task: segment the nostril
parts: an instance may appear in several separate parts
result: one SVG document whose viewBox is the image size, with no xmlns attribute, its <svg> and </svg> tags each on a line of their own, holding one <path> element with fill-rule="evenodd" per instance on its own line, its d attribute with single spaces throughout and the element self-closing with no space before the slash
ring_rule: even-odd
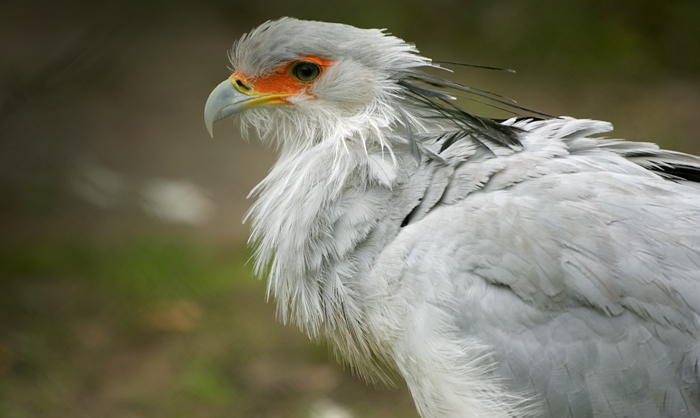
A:
<svg viewBox="0 0 700 418">
<path fill-rule="evenodd" d="M 236 86 L 241 89 L 246 91 L 250 90 L 250 87 L 245 84 L 239 79 L 238 78 L 235 82 Z"/>
</svg>

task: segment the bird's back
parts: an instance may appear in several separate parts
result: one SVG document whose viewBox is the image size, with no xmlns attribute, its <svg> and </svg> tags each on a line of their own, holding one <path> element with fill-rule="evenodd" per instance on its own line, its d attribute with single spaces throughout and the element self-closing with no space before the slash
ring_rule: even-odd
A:
<svg viewBox="0 0 700 418">
<path fill-rule="evenodd" d="M 422 321 L 443 326 L 435 332 L 458 347 L 462 338 L 486 345 L 484 371 L 514 394 L 541 406 L 548 417 L 700 417 L 700 330 L 700 194 L 694 183 L 668 173 L 674 167 L 698 174 L 700 159 L 663 151 L 651 145 L 589 138 L 588 134 L 609 130 L 608 123 L 567 119 L 544 121 L 520 121 L 522 149 L 497 156 L 487 154 L 454 164 L 448 159 L 433 166 L 434 173 L 425 196 L 438 196 L 412 218 L 387 251 L 393 256 L 404 254 L 406 288 L 420 289 L 407 297 L 415 307 L 430 306 L 440 309 L 422 309 Z M 454 359 L 454 367 L 467 359 Z"/>
</svg>

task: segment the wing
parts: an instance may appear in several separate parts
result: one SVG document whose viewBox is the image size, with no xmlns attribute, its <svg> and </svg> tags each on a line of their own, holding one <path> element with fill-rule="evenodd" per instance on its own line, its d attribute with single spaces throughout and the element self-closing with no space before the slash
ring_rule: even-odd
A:
<svg viewBox="0 0 700 418">
<path fill-rule="evenodd" d="M 587 135 L 607 128 L 607 124 L 567 119 L 524 125 L 523 152 L 504 151 L 498 156 L 473 150 L 465 160 L 450 164 L 450 158 L 434 165 L 431 185 L 393 245 L 403 248 L 406 281 L 425 278 L 449 291 L 438 294 L 426 292 L 407 298 L 417 305 L 420 299 L 447 312 L 462 336 L 476 338 L 492 348 L 498 377 L 513 393 L 528 394 L 543 402 L 546 413 L 552 417 L 625 416 L 700 416 L 700 193 L 694 184 L 684 180 L 700 172 L 700 161 L 693 157 L 659 150 L 653 145 L 591 139 Z"/>
</svg>

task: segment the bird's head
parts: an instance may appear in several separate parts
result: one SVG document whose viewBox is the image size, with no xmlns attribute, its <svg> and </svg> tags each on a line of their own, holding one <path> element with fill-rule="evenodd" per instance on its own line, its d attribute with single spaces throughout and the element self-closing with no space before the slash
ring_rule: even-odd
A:
<svg viewBox="0 0 700 418">
<path fill-rule="evenodd" d="M 364 141 L 370 132 L 406 122 L 393 108 L 401 86 L 397 84 L 398 74 L 416 67 L 430 65 L 430 61 L 418 55 L 415 48 L 402 40 L 375 29 L 359 29 L 348 25 L 284 18 L 274 21 L 268 21 L 244 36 L 235 43 L 231 53 L 232 75 L 216 87 L 209 97 L 205 109 L 205 121 L 211 135 L 214 122 L 239 113 L 242 129 L 253 126 L 263 138 L 274 139 L 284 146 L 288 141 L 297 139 L 306 145 L 328 137 L 352 138 L 359 137 Z"/>
</svg>

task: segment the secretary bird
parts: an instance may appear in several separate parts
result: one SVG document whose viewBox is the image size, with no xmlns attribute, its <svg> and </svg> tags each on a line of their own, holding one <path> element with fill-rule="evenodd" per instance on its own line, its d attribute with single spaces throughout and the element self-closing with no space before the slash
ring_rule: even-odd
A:
<svg viewBox="0 0 700 418">
<path fill-rule="evenodd" d="M 503 104 L 504 98 L 420 71 L 437 65 L 406 42 L 383 31 L 338 24 L 282 18 L 262 24 L 236 42 L 230 55 L 234 73 L 211 92 L 203 114 L 210 133 L 214 122 L 236 113 L 244 135 L 252 127 L 259 137 L 279 150 L 279 157 L 268 176 L 250 193 L 258 197 L 250 211 L 257 274 L 268 277 L 268 295 L 275 297 L 282 322 L 298 324 L 313 340 L 325 336 L 354 371 L 371 381 L 388 381 L 395 372 L 404 377 L 422 417 L 700 417 L 700 157 L 660 149 L 657 145 L 598 137 L 612 129 L 611 123 L 565 117 L 518 117 L 500 121 L 474 115 L 455 105 L 454 97 L 466 95 Z"/>
</svg>

